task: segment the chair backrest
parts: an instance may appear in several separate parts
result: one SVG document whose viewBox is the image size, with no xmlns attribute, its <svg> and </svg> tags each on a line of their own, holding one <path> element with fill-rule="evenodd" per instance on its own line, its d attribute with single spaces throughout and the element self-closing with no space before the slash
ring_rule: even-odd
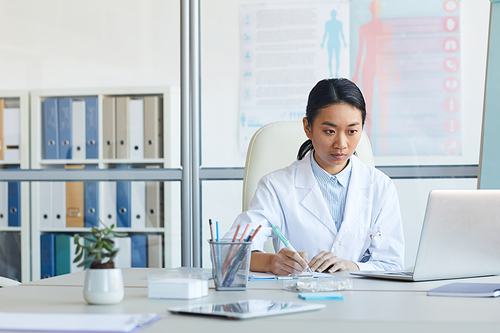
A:
<svg viewBox="0 0 500 333">
<path fill-rule="evenodd" d="M 253 136 L 249 144 L 246 160 L 243 185 L 243 211 L 247 210 L 250 202 L 256 190 L 258 182 L 264 175 L 281 168 L 287 167 L 295 161 L 299 148 L 307 139 L 303 129 L 303 125 L 301 121 L 286 121 L 271 123 L 260 128 Z M 369 165 L 374 166 L 372 151 L 370 142 L 366 134 L 363 131 L 361 139 L 356 149 L 356 153 L 360 160 Z"/>
</svg>

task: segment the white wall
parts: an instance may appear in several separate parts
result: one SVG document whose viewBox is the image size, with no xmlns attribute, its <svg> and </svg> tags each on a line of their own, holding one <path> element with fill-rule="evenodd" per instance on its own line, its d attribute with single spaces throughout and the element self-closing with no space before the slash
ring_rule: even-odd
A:
<svg viewBox="0 0 500 333">
<path fill-rule="evenodd" d="M 76 1 L 54 0 L 1 0 L 0 8 L 0 90 L 82 87 L 180 85 L 180 1 L 146 0 L 94 0 Z"/>
</svg>

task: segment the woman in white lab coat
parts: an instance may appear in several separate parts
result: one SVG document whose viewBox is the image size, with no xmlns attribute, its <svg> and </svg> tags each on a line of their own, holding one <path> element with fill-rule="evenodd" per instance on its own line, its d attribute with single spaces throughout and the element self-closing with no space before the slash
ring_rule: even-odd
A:
<svg viewBox="0 0 500 333">
<path fill-rule="evenodd" d="M 330 272 L 341 270 L 390 270 L 403 269 L 404 243 L 399 204 L 395 187 L 390 178 L 376 169 L 361 162 L 353 153 L 360 139 L 366 115 L 364 98 L 355 84 L 346 79 L 326 79 L 317 83 L 310 93 L 305 117 L 303 121 L 304 131 L 309 139 L 300 148 L 297 161 L 288 167 L 271 173 L 261 179 L 248 210 L 238 216 L 232 228 L 225 237 L 232 237 L 238 225 L 249 225 L 254 229 L 261 225 L 261 229 L 253 240 L 251 266 L 252 271 L 272 272 L 279 275 L 302 272 L 308 264 L 313 271 Z M 270 229 L 276 225 L 299 253 L 287 249 Z M 268 237 L 272 237 L 277 254 L 263 253 L 263 247 Z"/>
</svg>

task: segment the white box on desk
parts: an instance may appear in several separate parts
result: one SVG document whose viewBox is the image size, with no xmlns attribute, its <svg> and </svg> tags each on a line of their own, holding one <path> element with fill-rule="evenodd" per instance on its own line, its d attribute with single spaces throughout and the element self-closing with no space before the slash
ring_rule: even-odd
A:
<svg viewBox="0 0 500 333">
<path fill-rule="evenodd" d="M 196 275 L 186 275 L 177 273 L 161 272 L 148 273 L 148 298 L 182 299 L 193 299 L 208 296 L 208 280 L 202 276 Z"/>
</svg>

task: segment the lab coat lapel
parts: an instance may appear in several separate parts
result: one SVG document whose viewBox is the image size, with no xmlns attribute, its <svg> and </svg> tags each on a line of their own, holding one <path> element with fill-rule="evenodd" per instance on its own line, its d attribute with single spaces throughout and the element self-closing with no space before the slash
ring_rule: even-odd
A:
<svg viewBox="0 0 500 333">
<path fill-rule="evenodd" d="M 303 189 L 306 193 L 300 203 L 335 235 L 337 232 L 336 228 L 320 189 L 317 183 L 312 170 L 310 162 L 310 152 L 303 159 L 298 161 L 297 169 L 295 177 L 295 187 Z"/>
<path fill-rule="evenodd" d="M 353 156 L 351 158 L 352 166 L 351 177 L 346 199 L 346 204 L 344 212 L 344 218 L 339 232 L 339 236 L 350 230 L 354 224 L 358 225 L 360 224 L 355 222 L 357 221 L 359 216 L 366 210 L 369 205 L 369 200 L 363 193 L 362 189 L 363 189 L 371 185 L 373 181 L 369 174 L 359 169 L 367 167 L 357 157 Z"/>
</svg>

